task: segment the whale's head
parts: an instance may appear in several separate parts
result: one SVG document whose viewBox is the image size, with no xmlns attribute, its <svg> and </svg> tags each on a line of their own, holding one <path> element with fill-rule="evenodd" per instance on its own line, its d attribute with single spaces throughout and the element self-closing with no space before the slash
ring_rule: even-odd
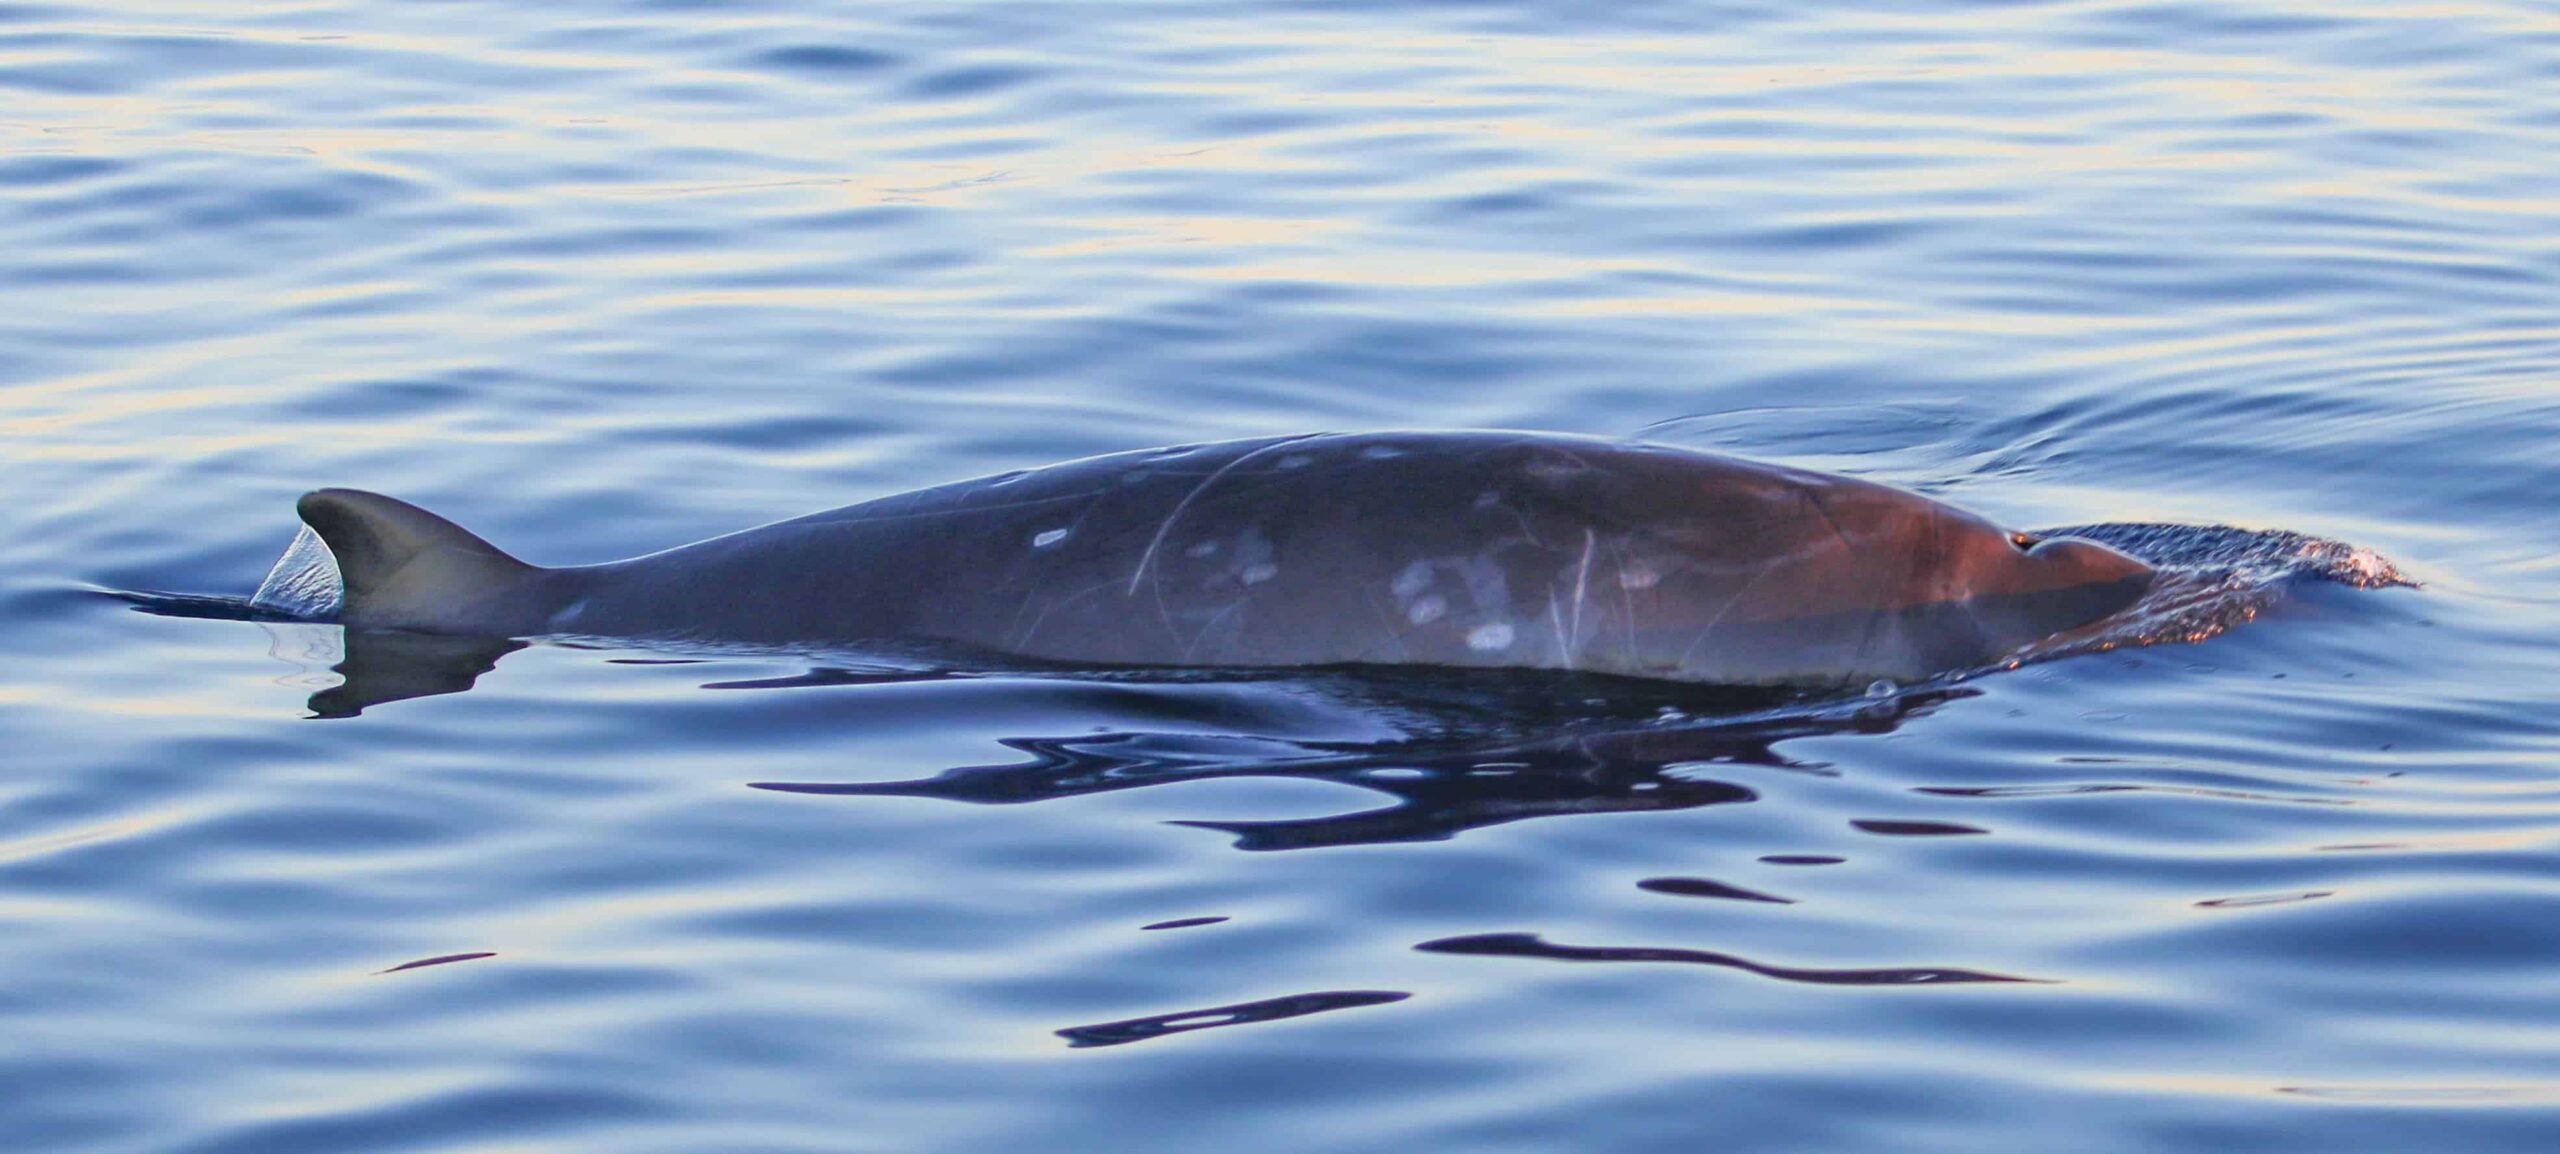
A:
<svg viewBox="0 0 2560 1154">
<path fill-rule="evenodd" d="M 1673 484 L 1690 484 L 1695 498 L 1671 507 L 1655 537 L 1678 548 L 1637 631 L 1660 638 L 1637 647 L 1636 672 L 1704 683 L 1854 685 L 1874 678 L 1909 682 L 1995 664 L 2024 647 L 2099 622 L 2136 604 L 2154 584 L 2151 565 L 2096 541 L 2021 533 L 1932 497 L 1874 482 L 1771 466 L 1683 457 L 1684 470 L 1665 470 Z M 1651 541 L 1609 542 L 1603 554 L 1641 556 Z"/>
<path fill-rule="evenodd" d="M 1805 489 L 1823 519 L 1813 530 L 1836 529 L 1839 546 L 1822 555 L 1816 569 L 1873 574 L 1863 656 L 1877 668 L 1919 676 L 1995 663 L 2023 647 L 2091 625 L 2135 605 L 2153 585 L 2155 570 L 2143 561 L 2096 541 L 2015 531 L 1972 512 L 1919 494 L 1861 481 L 1830 479 Z"/>
</svg>

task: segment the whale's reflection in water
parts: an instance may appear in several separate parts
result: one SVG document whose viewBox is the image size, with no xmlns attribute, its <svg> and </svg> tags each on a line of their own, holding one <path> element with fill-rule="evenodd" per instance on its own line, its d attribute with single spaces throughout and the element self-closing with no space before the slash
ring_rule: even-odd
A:
<svg viewBox="0 0 2560 1154">
<path fill-rule="evenodd" d="M 1478 677 L 1397 684 L 1350 678 L 1311 678 L 1292 682 L 1290 692 L 1317 693 L 1391 719 L 1411 736 L 1389 741 L 1343 742 L 1245 734 L 1132 731 L 999 738 L 1023 760 L 956 766 L 926 778 L 879 782 L 761 781 L 753 788 L 816 795 L 935 798 L 983 804 L 1016 804 L 1214 778 L 1288 778 L 1351 785 L 1391 799 L 1383 806 L 1305 819 L 1179 822 L 1233 833 L 1239 849 L 1265 851 L 1445 839 L 1471 829 L 1540 817 L 1685 809 L 1755 800 L 1753 790 L 1720 777 L 1717 766 L 1744 765 L 1812 770 L 1777 751 L 1778 742 L 1821 735 L 1889 732 L 1911 716 L 1972 690 L 1946 687 L 1837 702 L 1793 704 L 1737 711 L 1739 699 L 1687 697 L 1698 713 L 1667 703 L 1665 686 L 1598 685 L 1592 679 Z M 793 684 L 828 683 L 814 674 Z"/>
<path fill-rule="evenodd" d="M 606 666 L 687 666 L 711 694 L 833 696 L 844 708 L 821 711 L 856 737 L 885 717 L 906 725 L 962 719 L 972 750 L 987 740 L 1021 755 L 1008 761 L 960 764 L 909 780 L 762 780 L 751 788 L 826 800 L 892 796 L 1006 806 L 1213 779 L 1286 779 L 1352 786 L 1384 802 L 1311 816 L 1233 820 L 1179 819 L 1175 824 L 1225 832 L 1242 851 L 1275 851 L 1446 840 L 1479 828 L 1544 817 L 1682 810 L 1755 801 L 1760 795 L 1732 778 L 1745 767 L 1827 775 L 1835 771 L 1782 753 L 1783 743 L 1814 737 L 1887 734 L 1944 703 L 1980 692 L 1961 683 L 1875 688 L 1867 696 L 1825 699 L 1565 673 L 1391 669 L 1117 671 L 993 668 L 943 655 L 912 668 L 855 659 L 773 667 L 773 656 L 601 649 L 595 659 Z M 267 621 L 280 658 L 338 675 L 308 699 L 315 717 L 346 719 L 387 703 L 470 690 L 523 643 Z M 2041 983 L 2052 979 L 1941 965 L 1840 965 L 1747 955 L 1706 943 L 1570 944 L 1519 926 L 1412 941 L 1422 954 L 1553 963 L 1609 962 L 1711 968 L 1789 984 L 1876 987 Z M 1103 1047 L 1407 1001 L 1414 992 L 1371 988 L 1306 992 L 1053 1028 L 1073 1048 Z M 1669 899 L 1793 906 L 1795 899 L 1708 878 L 1654 877 L 1637 887 Z M 1852 825 L 1881 837 L 1981 834 L 1979 827 L 1866 818 Z M 202 603 L 145 603 L 153 611 L 217 617 Z M 1221 915 L 1154 923 L 1150 930 L 1216 926 Z M 1838 858 L 1774 855 L 1771 864 L 1823 864 Z"/>
<path fill-rule="evenodd" d="M 1232 832 L 1238 848 L 1259 851 L 1446 839 L 1466 830 L 1538 817 L 1673 810 L 1751 801 L 1755 793 L 1716 774 L 1718 764 L 1808 769 L 1776 751 L 1782 741 L 1824 735 L 1885 733 L 1942 702 L 1976 692 L 1955 683 L 1875 688 L 1862 698 L 1809 700 L 1773 690 L 1691 685 L 1549 671 L 1383 669 L 1096 671 L 1005 667 L 973 654 L 887 653 L 872 661 L 814 664 L 790 675 L 706 681 L 703 689 L 722 691 L 847 691 L 935 682 L 1093 687 L 1110 702 L 1096 714 L 1117 723 L 1095 733 L 1088 717 L 1052 717 L 1050 724 L 1077 732 L 999 736 L 998 743 L 1026 755 L 1019 761 L 955 766 L 923 779 L 881 782 L 758 781 L 754 789 L 816 795 L 918 797 L 987 804 L 1012 804 L 1213 778 L 1293 778 L 1358 786 L 1391 799 L 1386 806 L 1314 818 L 1182 823 Z M 351 718 L 384 704 L 469 690 L 526 641 L 349 628 L 280 619 L 238 599 L 113 593 L 146 613 L 255 621 L 269 630 L 274 655 L 309 670 L 325 666 L 339 678 L 309 695 L 315 718 Z M 621 651 L 602 659 L 612 664 L 726 664 L 723 656 Z M 1305 717 L 1309 707 L 1342 723 L 1278 736 L 1257 722 L 1281 713 Z M 1184 724 L 1151 727 L 1151 710 Z"/>
<path fill-rule="evenodd" d="M 1013 804 L 1214 778 L 1293 778 L 1355 786 L 1392 799 L 1382 807 L 1308 819 L 1182 822 L 1235 834 L 1237 848 L 1260 851 L 1446 839 L 1466 830 L 1539 817 L 1674 810 L 1755 800 L 1752 790 L 1719 777 L 1719 764 L 1811 769 L 1776 751 L 1779 742 L 1823 735 L 1886 733 L 1942 702 L 1977 692 L 1954 683 L 1875 689 L 1863 698 L 1806 700 L 1773 690 L 1710 687 L 1545 671 L 1430 671 L 1411 669 L 1071 671 L 991 667 L 935 653 L 904 669 L 893 664 L 818 664 L 784 676 L 709 681 L 702 688 L 721 691 L 834 691 L 952 681 L 1091 686 L 1112 692 L 1108 730 L 1059 719 L 1058 727 L 1082 732 L 997 737 L 1023 760 L 955 766 L 926 778 L 885 782 L 757 781 L 756 789 L 814 795 L 914 797 L 986 804 Z M 339 675 L 307 699 L 317 718 L 350 718 L 391 702 L 467 691 L 524 642 L 281 622 L 233 599 L 116 593 L 148 613 L 261 621 L 279 658 Z M 1276 711 L 1302 715 L 1309 704 L 1343 719 L 1338 734 L 1274 736 L 1255 721 Z M 1129 689 L 1187 724 L 1154 729 L 1126 709 Z M 725 664 L 716 656 L 630 654 L 604 658 L 612 664 Z"/>
<path fill-rule="evenodd" d="M 925 777 L 888 781 L 760 781 L 752 788 L 827 798 L 900 797 L 1007 806 L 1219 778 L 1280 778 L 1350 785 L 1387 799 L 1385 804 L 1308 818 L 1175 822 L 1230 833 L 1241 850 L 1275 851 L 1448 839 L 1469 830 L 1535 818 L 1685 809 L 1758 800 L 1725 771 L 1749 766 L 1827 775 L 1832 770 L 1779 752 L 1784 741 L 1821 736 L 1886 733 L 1944 702 L 1979 692 L 1962 686 L 1939 686 L 1843 701 L 1789 702 L 1700 695 L 1695 689 L 1541 675 L 1423 678 L 1327 674 L 1275 679 L 1267 675 L 1223 681 L 1198 678 L 1079 685 L 1111 692 L 1111 732 L 997 737 L 1019 760 L 955 766 Z M 1424 954 L 1538 962 L 1609 962 L 1713 968 L 1783 983 L 1837 987 L 2042 985 L 2051 979 L 1940 965 L 1833 966 L 1765 960 L 1699 944 L 1585 945 L 1554 942 L 1537 932 L 1503 929 L 1412 942 Z M 1412 991 L 1351 988 L 1157 1012 L 1053 1030 L 1073 1048 L 1105 1047 L 1408 1001 Z M 1389 740 L 1336 740 L 1249 732 L 1312 698 L 1402 734 Z M 788 676 L 710 683 L 724 690 L 824 690 L 880 684 L 882 674 L 819 668 Z M 1698 878 L 1653 878 L 1638 887 L 1679 901 L 1706 898 L 1790 906 L 1790 899 Z M 1208 927 L 1230 920 L 1214 915 L 1149 924 L 1147 930 Z M 1780 864 L 1833 862 L 1833 857 L 1782 858 Z"/>
</svg>

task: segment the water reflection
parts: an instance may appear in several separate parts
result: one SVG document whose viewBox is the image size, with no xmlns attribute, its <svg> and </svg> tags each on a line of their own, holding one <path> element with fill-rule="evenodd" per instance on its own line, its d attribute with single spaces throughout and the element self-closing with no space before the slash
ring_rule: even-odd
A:
<svg viewBox="0 0 2560 1154">
<path fill-rule="evenodd" d="M 1707 878 L 1677 877 L 1659 877 L 1645 879 L 1637 883 L 1638 888 L 1651 892 L 1676 896 L 1720 899 L 1775 904 L 1794 904 L 1795 899 L 1762 892 Z"/>
<path fill-rule="evenodd" d="M 365 709 L 393 702 L 467 691 L 504 656 L 527 646 L 525 642 L 505 639 L 345 629 L 343 658 L 332 668 L 343 678 L 341 684 L 314 692 L 306 704 L 314 717 L 328 719 L 358 717 Z"/>
<path fill-rule="evenodd" d="M 765 781 L 749 783 L 760 790 L 816 795 L 938 798 L 983 804 L 1016 804 L 1212 778 L 1293 778 L 1355 786 L 1392 799 L 1383 807 L 1309 818 L 1178 823 L 1232 833 L 1237 848 L 1256 851 L 1443 840 L 1470 829 L 1547 816 L 1677 810 L 1756 800 L 1752 789 L 1716 777 L 1719 764 L 1821 771 L 1777 752 L 1778 742 L 1821 735 L 1891 732 L 1909 717 L 1976 690 L 1946 684 L 1842 701 L 1807 701 L 1764 690 L 1705 687 L 1553 672 L 1328 669 L 1278 674 L 1268 671 L 987 672 L 991 663 L 942 660 L 913 667 L 816 665 L 790 675 L 708 681 L 702 688 L 729 691 L 859 690 L 866 686 L 1017 677 L 1124 686 L 1232 683 L 1242 715 L 1257 703 L 1315 699 L 1374 733 L 1378 722 L 1400 737 L 1388 741 L 1264 736 L 1244 725 L 1209 733 L 1123 728 L 1108 732 L 1000 737 L 998 743 L 1027 755 L 1020 761 L 955 766 L 928 778 L 881 782 Z M 527 642 L 276 623 L 255 607 L 232 599 L 117 593 L 145 613 L 257 620 L 276 630 L 309 630 L 337 641 L 303 654 L 306 664 L 329 664 L 341 683 L 314 691 L 307 704 L 317 718 L 348 718 L 385 703 L 468 690 L 502 658 Z M 1854 824 L 1870 833 L 1908 836 L 1983 833 L 1978 827 L 1867 819 Z M 606 658 L 614 664 L 717 664 L 716 658 L 624 656 Z M 1703 895 L 1699 881 L 1664 880 Z"/>
<path fill-rule="evenodd" d="M 239 597 L 100 590 L 99 595 L 157 616 L 254 622 L 270 631 L 270 654 L 310 674 L 324 668 L 338 677 L 338 683 L 315 690 L 306 705 L 315 718 L 340 719 L 359 716 L 368 708 L 400 701 L 468 691 L 505 656 L 530 644 L 516 639 L 345 628 L 317 623 Z"/>
<path fill-rule="evenodd" d="M 1409 999 L 1410 993 L 1394 991 L 1336 991 L 1308 993 L 1182 1012 L 1065 1028 L 1054 1031 L 1076 1049 L 1118 1045 L 1198 1030 L 1279 1020 L 1334 1010 L 1386 1004 Z"/>
<path fill-rule="evenodd" d="M 1783 981 L 1824 985 L 1884 986 L 1973 983 L 2030 983 L 2044 980 L 1967 969 L 1926 967 L 1831 969 L 1776 966 L 1716 951 L 1660 947 L 1597 947 L 1557 944 L 1530 933 L 1492 933 L 1439 939 L 1422 943 L 1414 948 L 1432 953 L 1521 957 L 1580 962 L 1620 962 L 1679 963 L 1736 969 Z"/>
<path fill-rule="evenodd" d="M 1212 778 L 1292 778 L 1354 786 L 1392 799 L 1387 806 L 1308 818 L 1240 821 L 1191 820 L 1177 823 L 1233 833 L 1239 850 L 1267 851 L 1446 839 L 1471 829 L 1549 816 L 1677 810 L 1756 800 L 1752 789 L 1712 776 L 1720 764 L 1817 770 L 1776 751 L 1781 741 L 1820 735 L 1889 732 L 1913 715 L 1971 690 L 1943 689 L 1892 697 L 1707 718 L 1656 714 L 1645 720 L 1558 723 L 1558 730 L 1511 728 L 1490 739 L 1469 740 L 1455 717 L 1416 739 L 1364 744 L 1229 735 L 1147 732 L 1011 737 L 1000 743 L 1028 755 L 1021 761 L 954 767 L 928 778 L 883 782 L 756 782 L 753 788 L 814 795 L 936 798 L 982 804 L 1017 804 Z M 1445 689 L 1434 701 L 1442 709 L 1452 708 Z M 1587 711 L 1588 698 L 1565 697 Z"/>
<path fill-rule="evenodd" d="M 405 962 L 376 972 L 376 976 L 496 957 L 497 953 L 490 951 L 476 951 L 441 955 Z"/>
</svg>

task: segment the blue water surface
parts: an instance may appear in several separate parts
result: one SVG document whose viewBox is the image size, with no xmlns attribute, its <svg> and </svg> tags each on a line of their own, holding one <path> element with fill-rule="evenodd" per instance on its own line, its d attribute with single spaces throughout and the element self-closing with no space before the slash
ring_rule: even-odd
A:
<svg viewBox="0 0 2560 1154">
<path fill-rule="evenodd" d="M 0 1039 L 0 1148 L 36 1151 L 2201 1151 L 2549 1151 L 2560 1132 L 2560 518 L 2560 13 L 2546 3 L 1125 3 L 184 3 L 0 4 Z M 541 564 L 597 562 L 926 484 L 1116 449 L 1264 433 L 1427 425 L 1643 435 L 1905 483 L 2018 525 L 2172 520 L 2306 531 L 2380 549 L 2423 589 L 2305 588 L 2219 639 L 2093 655 L 1786 718 L 1733 720 L 1665 704 L 1320 678 L 1156 683 L 1008 676 L 884 682 L 790 659 L 539 645 L 499 655 L 471 688 L 311 719 L 346 653 L 333 627 L 144 615 L 99 590 L 247 593 L 293 534 L 297 493 L 348 484 L 417 500 Z"/>
</svg>

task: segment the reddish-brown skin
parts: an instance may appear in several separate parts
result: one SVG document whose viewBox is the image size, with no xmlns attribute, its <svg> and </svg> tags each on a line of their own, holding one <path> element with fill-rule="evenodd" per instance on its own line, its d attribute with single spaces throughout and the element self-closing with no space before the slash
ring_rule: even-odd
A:
<svg viewBox="0 0 2560 1154">
<path fill-rule="evenodd" d="M 902 494 L 613 564 L 556 570 L 525 566 L 427 513 L 375 495 L 328 489 L 305 498 L 303 514 L 340 557 L 349 623 L 511 636 L 582 635 L 828 649 L 915 642 L 1089 666 L 1283 666 L 1373 664 L 1569 669 L 1723 684 L 1824 686 L 1926 676 L 1989 664 L 2016 648 L 2129 606 L 2152 580 L 2144 563 L 2091 541 L 2033 540 L 1926 497 L 1863 481 L 1656 445 L 1541 434 L 1424 432 L 1283 437 L 1117 454 Z"/>
</svg>

